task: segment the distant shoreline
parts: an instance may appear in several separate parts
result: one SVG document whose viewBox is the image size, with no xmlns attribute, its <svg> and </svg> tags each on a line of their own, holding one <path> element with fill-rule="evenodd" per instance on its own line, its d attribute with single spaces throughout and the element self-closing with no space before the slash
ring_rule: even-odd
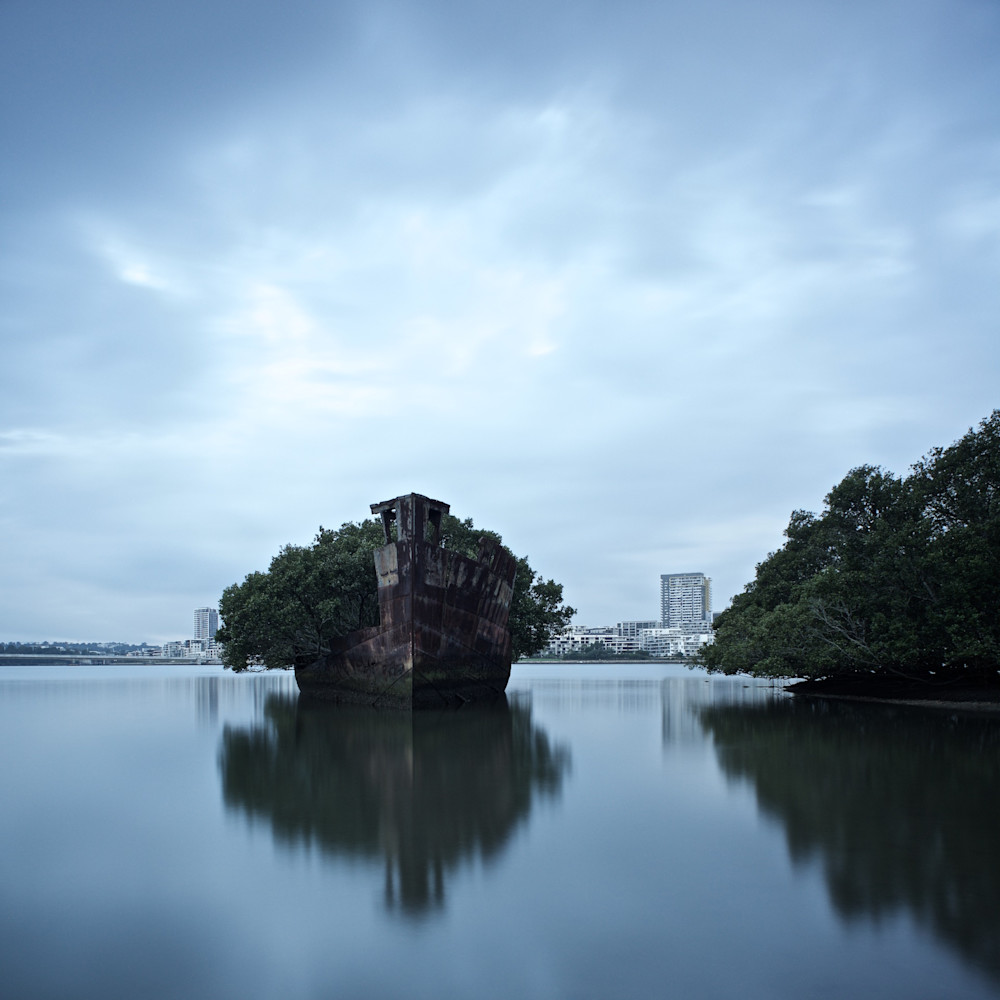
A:
<svg viewBox="0 0 1000 1000">
<path fill-rule="evenodd" d="M 147 657 L 106 654 L 10 654 L 2 653 L 0 657 L 0 666 L 7 665 L 15 666 L 120 665 L 223 665 L 221 660 L 204 657 Z"/>
<path fill-rule="evenodd" d="M 692 665 L 694 661 L 690 658 L 651 657 L 634 659 L 604 658 L 563 659 L 532 657 L 524 657 L 514 662 L 514 666 L 526 664 L 537 665 L 585 665 L 589 664 L 614 666 L 619 665 L 659 664 Z"/>
</svg>

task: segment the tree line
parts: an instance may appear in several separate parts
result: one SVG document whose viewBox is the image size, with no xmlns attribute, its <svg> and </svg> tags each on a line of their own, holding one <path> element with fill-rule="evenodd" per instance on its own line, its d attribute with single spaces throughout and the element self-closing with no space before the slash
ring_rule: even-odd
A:
<svg viewBox="0 0 1000 1000">
<path fill-rule="evenodd" d="M 122 655 L 147 648 L 145 644 L 141 645 L 115 642 L 101 642 L 97 643 L 60 641 L 56 642 L 43 641 L 26 643 L 18 642 L 0 642 L 0 653 L 23 655 L 52 655 L 56 654 L 83 655 L 90 653 L 97 655 Z"/>
<path fill-rule="evenodd" d="M 854 468 L 827 494 L 821 515 L 795 510 L 785 531 L 786 543 L 758 564 L 755 577 L 715 621 L 715 643 L 702 649 L 699 660 L 708 670 L 782 677 L 826 678 L 850 675 L 894 677 L 907 681 L 964 682 L 993 687 L 1000 682 L 1000 412 L 996 411 L 948 448 L 934 448 L 902 477 L 869 465 Z"/>
</svg>

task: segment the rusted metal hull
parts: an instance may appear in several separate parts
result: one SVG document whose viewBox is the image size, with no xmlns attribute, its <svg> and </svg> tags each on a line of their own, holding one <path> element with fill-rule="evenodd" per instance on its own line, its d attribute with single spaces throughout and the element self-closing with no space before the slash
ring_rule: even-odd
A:
<svg viewBox="0 0 1000 1000">
<path fill-rule="evenodd" d="M 399 539 L 375 551 L 381 625 L 351 633 L 338 640 L 327 655 L 295 671 L 300 691 L 332 700 L 401 708 L 446 706 L 497 699 L 503 695 L 511 672 L 511 642 L 507 626 L 516 562 L 505 549 L 488 542 L 481 543 L 477 560 L 440 547 L 435 531 L 425 530 L 428 503 L 447 512 L 448 507 L 414 494 L 376 507 L 397 504 Z"/>
</svg>

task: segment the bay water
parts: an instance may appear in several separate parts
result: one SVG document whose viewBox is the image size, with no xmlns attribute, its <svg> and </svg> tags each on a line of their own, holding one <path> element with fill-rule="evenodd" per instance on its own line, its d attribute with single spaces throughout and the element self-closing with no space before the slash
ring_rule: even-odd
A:
<svg viewBox="0 0 1000 1000">
<path fill-rule="evenodd" d="M 212 666 L 0 667 L 0 993 L 4 997 L 563 998 L 983 998 L 1000 996 L 1000 718 L 985 713 L 797 700 L 766 681 L 711 677 L 675 664 L 593 665 L 516 665 L 503 707 L 410 715 L 333 707 L 301 700 L 290 672 L 234 675 Z"/>
</svg>

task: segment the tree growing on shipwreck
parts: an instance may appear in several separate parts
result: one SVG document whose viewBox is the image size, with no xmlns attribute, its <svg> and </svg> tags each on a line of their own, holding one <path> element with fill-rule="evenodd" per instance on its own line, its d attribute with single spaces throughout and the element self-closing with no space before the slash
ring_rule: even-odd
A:
<svg viewBox="0 0 1000 1000">
<path fill-rule="evenodd" d="M 334 531 L 321 526 L 311 546 L 285 545 L 272 560 L 267 571 L 256 571 L 224 590 L 219 605 L 223 624 L 216 637 L 223 647 L 223 663 L 235 671 L 243 671 L 253 662 L 272 668 L 303 666 L 327 654 L 344 635 L 380 624 L 374 553 L 384 542 L 383 527 L 378 517 L 358 522 L 347 522 Z M 495 542 L 517 562 L 508 624 L 512 659 L 537 653 L 570 621 L 575 611 L 563 602 L 563 586 L 536 573 L 526 558 L 513 555 L 496 532 L 475 528 L 471 518 L 461 520 L 447 512 L 440 520 L 441 542 L 447 549 L 475 558 L 482 538 Z"/>
</svg>

